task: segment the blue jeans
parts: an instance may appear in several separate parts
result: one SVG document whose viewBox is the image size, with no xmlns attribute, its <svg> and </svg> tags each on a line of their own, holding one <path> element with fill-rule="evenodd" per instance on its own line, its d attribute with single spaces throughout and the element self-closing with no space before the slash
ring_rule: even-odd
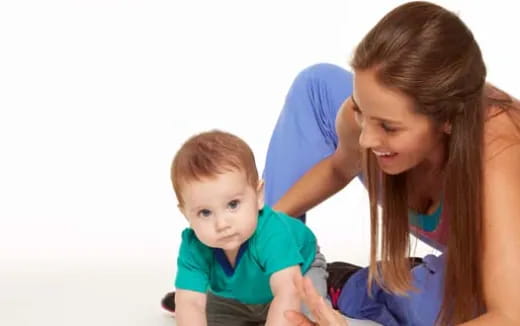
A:
<svg viewBox="0 0 520 326">
<path fill-rule="evenodd" d="M 266 204 L 272 206 L 280 199 L 295 182 L 317 163 L 334 153 L 338 142 L 335 126 L 335 119 L 340 106 L 352 93 L 352 86 L 353 78 L 351 73 L 338 66 L 330 64 L 316 64 L 302 71 L 295 79 L 286 97 L 284 106 L 276 124 L 269 144 L 263 176 L 265 183 L 265 198 Z M 305 214 L 299 218 L 305 220 Z"/>
</svg>

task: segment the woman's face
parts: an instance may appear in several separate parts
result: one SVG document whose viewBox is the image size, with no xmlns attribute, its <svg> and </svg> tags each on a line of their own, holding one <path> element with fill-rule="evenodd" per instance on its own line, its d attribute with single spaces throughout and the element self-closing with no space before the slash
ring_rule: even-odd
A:
<svg viewBox="0 0 520 326">
<path fill-rule="evenodd" d="M 416 167 L 424 163 L 438 164 L 444 152 L 443 139 L 444 134 L 440 127 L 436 126 L 427 116 L 415 112 L 413 100 L 400 92 L 383 86 L 376 80 L 374 70 L 369 70 L 356 71 L 354 77 L 354 88 L 352 98 L 354 103 L 355 117 L 357 122 L 361 128 L 359 142 L 362 148 L 371 150 L 375 155 L 381 169 L 388 174 L 398 174 Z"/>
</svg>

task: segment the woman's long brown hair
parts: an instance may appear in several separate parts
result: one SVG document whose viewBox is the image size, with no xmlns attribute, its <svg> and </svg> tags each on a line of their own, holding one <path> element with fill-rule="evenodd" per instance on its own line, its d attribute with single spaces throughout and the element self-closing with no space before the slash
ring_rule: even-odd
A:
<svg viewBox="0 0 520 326">
<path fill-rule="evenodd" d="M 486 71 L 480 50 L 471 32 L 456 15 L 439 6 L 425 2 L 411 2 L 398 7 L 389 13 L 371 30 L 357 47 L 351 64 L 355 71 L 373 69 L 380 83 L 412 98 L 417 112 L 426 115 L 437 125 L 450 124 L 451 132 L 447 140 L 447 161 L 444 166 L 445 176 L 443 199 L 450 218 L 444 279 L 444 298 L 437 322 L 442 325 L 452 325 L 472 319 L 485 309 L 482 284 L 482 177 L 484 106 L 484 90 Z M 374 279 L 384 288 L 398 294 L 403 294 L 410 289 L 410 267 L 407 258 L 409 254 L 409 230 L 406 172 L 398 175 L 387 175 L 380 170 L 371 151 L 364 152 L 364 170 L 369 191 L 371 216 L 371 258 L 369 278 L 369 287 Z M 382 205 L 382 215 L 378 211 L 378 199 Z"/>
</svg>

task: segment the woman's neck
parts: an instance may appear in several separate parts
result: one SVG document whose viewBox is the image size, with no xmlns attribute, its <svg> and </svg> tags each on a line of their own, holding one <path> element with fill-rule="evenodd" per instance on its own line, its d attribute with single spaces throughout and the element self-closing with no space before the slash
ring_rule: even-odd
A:
<svg viewBox="0 0 520 326">
<path fill-rule="evenodd" d="M 448 159 L 448 136 L 445 136 L 433 150 L 431 154 L 414 168 L 409 172 L 413 175 L 421 176 L 428 179 L 432 177 L 437 178 L 443 175 L 445 170 L 446 163 Z"/>
<path fill-rule="evenodd" d="M 411 209 L 421 213 L 427 213 L 436 208 L 441 199 L 444 187 L 445 177 L 445 167 L 447 159 L 447 141 L 437 146 L 428 159 L 409 171 L 407 174 L 408 204 Z"/>
</svg>

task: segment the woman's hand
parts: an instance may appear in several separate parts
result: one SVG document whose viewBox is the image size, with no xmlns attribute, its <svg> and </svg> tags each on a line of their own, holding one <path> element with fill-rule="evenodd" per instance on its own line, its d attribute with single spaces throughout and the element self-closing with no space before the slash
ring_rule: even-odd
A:
<svg viewBox="0 0 520 326">
<path fill-rule="evenodd" d="M 298 275 L 293 280 L 300 298 L 307 307 L 308 307 L 316 321 L 315 323 L 299 312 L 293 311 L 286 311 L 284 315 L 292 326 L 348 326 L 346 318 L 336 311 L 333 308 L 326 304 L 325 300 L 320 296 L 309 279 Z"/>
</svg>

